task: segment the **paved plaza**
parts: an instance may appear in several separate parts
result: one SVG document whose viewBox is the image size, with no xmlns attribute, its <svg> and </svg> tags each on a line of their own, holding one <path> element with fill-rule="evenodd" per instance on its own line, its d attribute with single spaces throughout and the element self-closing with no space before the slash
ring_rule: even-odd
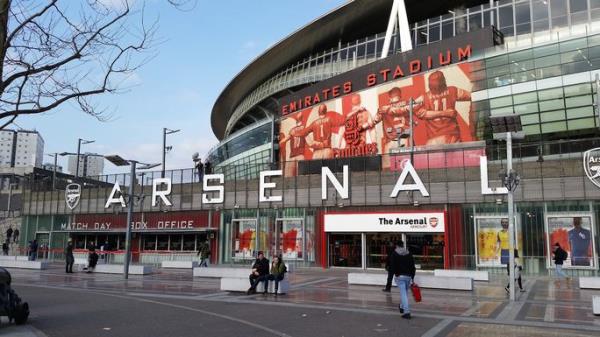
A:
<svg viewBox="0 0 600 337">
<path fill-rule="evenodd" d="M 496 274 L 490 282 L 477 282 L 473 292 L 423 289 L 423 303 L 413 304 L 413 318 L 409 321 L 399 318 L 397 292 L 385 293 L 377 286 L 347 286 L 347 270 L 300 269 L 289 276 L 292 286 L 290 293 L 279 297 L 220 292 L 218 279 L 193 279 L 191 270 L 162 271 L 150 276 L 133 276 L 126 282 L 118 275 L 84 274 L 65 275 L 57 266 L 45 271 L 11 270 L 15 289 L 31 306 L 30 324 L 24 327 L 0 325 L 0 335 L 19 336 L 141 336 L 424 336 L 600 336 L 600 317 L 592 314 L 591 297 L 600 291 L 578 289 L 576 280 L 559 284 L 548 278 L 527 278 L 524 284 L 526 292 L 518 294 L 518 301 L 512 306 L 504 289 L 505 279 Z"/>
</svg>

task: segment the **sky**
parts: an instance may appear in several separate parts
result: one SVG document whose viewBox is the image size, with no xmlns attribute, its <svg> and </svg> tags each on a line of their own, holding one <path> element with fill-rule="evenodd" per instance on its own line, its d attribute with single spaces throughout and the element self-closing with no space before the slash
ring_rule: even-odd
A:
<svg viewBox="0 0 600 337">
<path fill-rule="evenodd" d="M 149 0 L 147 4 L 145 16 L 149 19 L 158 19 L 157 37 L 161 42 L 153 47 L 154 57 L 127 80 L 125 91 L 115 95 L 107 94 L 95 100 L 101 107 L 106 108 L 111 117 L 109 121 L 102 122 L 81 112 L 75 104 L 62 105 L 48 114 L 20 117 L 15 121 L 20 128 L 39 130 L 45 142 L 45 154 L 57 152 L 76 152 L 78 138 L 94 140 L 94 143 L 82 146 L 82 152 L 94 152 L 102 154 L 118 154 L 125 158 L 151 163 L 161 163 L 162 127 L 182 130 L 167 137 L 167 143 L 174 148 L 166 157 L 166 169 L 192 168 L 192 154 L 197 151 L 202 157 L 218 142 L 210 126 L 210 113 L 217 97 L 230 80 L 252 60 L 284 37 L 345 2 L 341 0 L 221 0 L 217 1 L 197 0 L 194 9 L 183 11 L 175 9 L 163 0 Z M 128 168 L 118 168 L 105 161 L 105 173 L 127 172 Z M 59 157 L 59 163 L 66 169 L 66 158 Z M 53 158 L 45 155 L 44 162 L 52 162 Z M 120 0 L 102 0 L 108 3 L 116 3 Z"/>
</svg>

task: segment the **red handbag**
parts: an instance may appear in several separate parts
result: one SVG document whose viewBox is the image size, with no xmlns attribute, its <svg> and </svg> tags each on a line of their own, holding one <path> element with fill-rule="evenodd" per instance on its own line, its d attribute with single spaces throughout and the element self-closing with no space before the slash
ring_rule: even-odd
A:
<svg viewBox="0 0 600 337">
<path fill-rule="evenodd" d="M 422 301 L 422 297 L 420 288 L 416 283 L 412 283 L 410 287 L 414 298 L 415 302 L 420 302 Z"/>
</svg>

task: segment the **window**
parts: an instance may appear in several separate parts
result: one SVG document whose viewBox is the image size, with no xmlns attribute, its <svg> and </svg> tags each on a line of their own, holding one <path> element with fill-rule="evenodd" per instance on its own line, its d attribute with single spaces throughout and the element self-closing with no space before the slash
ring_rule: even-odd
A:
<svg viewBox="0 0 600 337">
<path fill-rule="evenodd" d="M 193 234 L 187 234 L 183 236 L 183 250 L 186 251 L 194 251 L 196 248 L 195 244 L 196 240 L 196 236 Z"/>
<path fill-rule="evenodd" d="M 159 250 L 168 250 L 169 246 L 169 235 L 157 235 L 157 245 L 156 249 Z"/>
<path fill-rule="evenodd" d="M 516 30 L 518 35 L 522 34 L 526 34 L 531 32 L 530 11 L 530 7 L 528 2 L 521 3 L 515 4 L 515 10 Z"/>
<path fill-rule="evenodd" d="M 145 235 L 142 237 L 143 241 L 143 250 L 156 250 L 156 235 Z"/>
<path fill-rule="evenodd" d="M 552 17 L 551 24 L 553 29 L 555 29 L 568 26 L 567 11 L 567 2 L 564 0 L 550 0 L 551 15 Z"/>
<path fill-rule="evenodd" d="M 501 7 L 499 9 L 499 20 L 498 24 L 502 33 L 506 36 L 514 36 L 513 23 L 513 9 L 511 4 L 507 6 Z"/>
</svg>

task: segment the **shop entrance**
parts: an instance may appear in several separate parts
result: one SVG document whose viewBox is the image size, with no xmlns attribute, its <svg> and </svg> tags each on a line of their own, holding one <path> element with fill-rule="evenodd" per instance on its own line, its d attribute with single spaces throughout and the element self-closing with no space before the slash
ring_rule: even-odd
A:
<svg viewBox="0 0 600 337">
<path fill-rule="evenodd" d="M 423 270 L 444 269 L 444 234 L 415 234 L 411 233 L 406 235 L 406 246 L 413 255 L 415 259 L 415 263 Z"/>
<path fill-rule="evenodd" d="M 329 235 L 329 262 L 330 266 L 339 267 L 355 267 L 360 268 L 362 267 L 361 258 L 362 254 L 361 253 L 361 233 L 347 234 L 336 234 L 338 233 Z"/>
</svg>

